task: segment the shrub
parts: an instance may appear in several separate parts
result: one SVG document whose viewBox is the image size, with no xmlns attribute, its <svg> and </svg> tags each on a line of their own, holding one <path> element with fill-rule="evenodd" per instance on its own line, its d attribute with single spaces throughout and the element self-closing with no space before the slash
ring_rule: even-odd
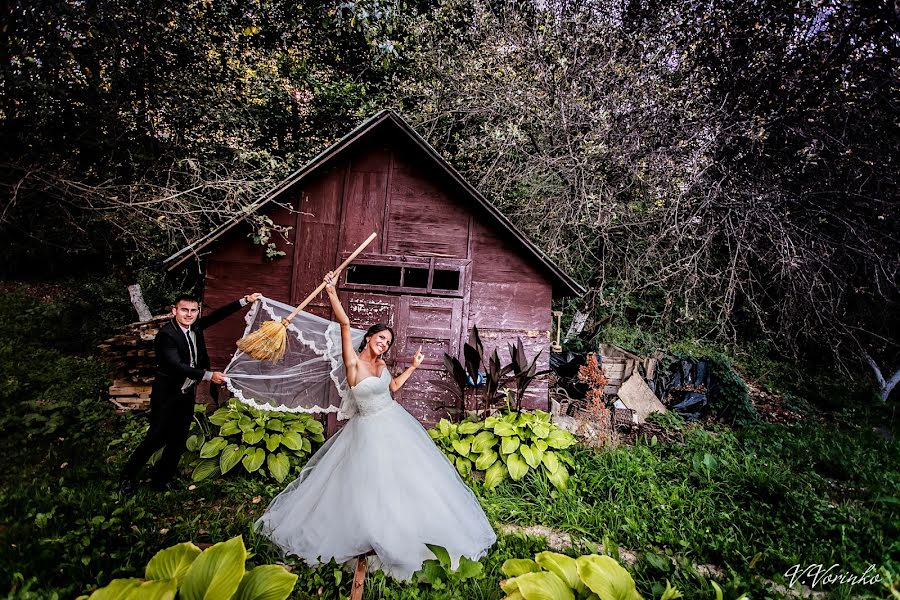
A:
<svg viewBox="0 0 900 600">
<path fill-rule="evenodd" d="M 228 473 L 240 463 L 248 473 L 267 474 L 280 483 L 292 472 L 298 473 L 312 451 L 313 445 L 324 441 L 323 426 L 312 415 L 304 413 L 277 413 L 259 410 L 244 404 L 233 398 L 224 406 L 207 418 L 204 406 L 199 406 L 186 446 L 189 452 L 188 460 L 193 468 L 192 479 L 198 481 Z"/>
<path fill-rule="evenodd" d="M 488 417 L 482 421 L 466 420 L 460 423 L 453 423 L 443 418 L 436 426 L 428 431 L 430 436 L 456 467 L 461 476 L 465 477 L 473 471 L 484 472 L 484 484 L 487 489 L 493 489 L 508 476 L 515 480 L 520 480 L 532 469 L 544 474 L 557 489 L 565 489 L 569 474 L 565 464 L 573 464 L 568 454 L 562 451 L 576 443 L 574 437 L 551 422 L 550 414 L 539 410 L 529 413 L 507 412 Z"/>
<path fill-rule="evenodd" d="M 203 551 L 191 542 L 182 543 L 160 551 L 147 564 L 144 578 L 115 579 L 108 585 L 95 591 L 90 595 L 89 600 L 116 600 L 187 599 L 202 598 L 206 600 L 285 600 L 293 589 L 298 577 L 277 565 L 264 565 L 245 571 L 247 552 L 240 535 L 225 542 L 218 543 Z M 83 595 L 79 600 L 89 597 Z"/>
<path fill-rule="evenodd" d="M 536 554 L 534 559 L 510 559 L 504 562 L 500 571 L 509 578 L 500 582 L 500 586 L 507 595 L 505 600 L 544 600 L 550 598 L 557 600 L 644 600 L 637 591 L 635 582 L 629 573 L 614 559 L 608 556 L 592 554 L 574 558 L 561 554 L 547 551 Z M 683 596 L 667 582 L 665 590 L 659 600 L 675 600 Z M 722 600 L 722 591 L 713 581 L 717 600 Z M 738 600 L 747 600 L 745 595 Z"/>
</svg>

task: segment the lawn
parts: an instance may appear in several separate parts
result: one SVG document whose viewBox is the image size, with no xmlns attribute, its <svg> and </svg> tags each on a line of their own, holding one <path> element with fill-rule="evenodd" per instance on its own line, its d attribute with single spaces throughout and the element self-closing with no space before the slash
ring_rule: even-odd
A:
<svg viewBox="0 0 900 600">
<path fill-rule="evenodd" d="M 575 469 L 566 491 L 557 491 L 543 477 L 531 474 L 519 483 L 507 480 L 491 493 L 472 483 L 494 527 L 505 532 L 483 562 L 485 577 L 445 586 L 401 585 L 377 574 L 367 577 L 365 598 L 502 598 L 500 566 L 509 557 L 527 558 L 548 547 L 548 539 L 514 533 L 517 528 L 541 525 L 572 544 L 562 551 L 572 555 L 598 551 L 598 544 L 626 564 L 645 598 L 659 598 L 667 578 L 689 598 L 715 598 L 708 576 L 716 578 L 729 599 L 748 592 L 752 598 L 783 598 L 773 587 L 793 565 L 839 564 L 842 572 L 862 574 L 869 566 L 900 573 L 900 444 L 872 431 L 873 412 L 849 415 L 845 412 L 790 425 L 757 425 L 734 429 L 712 424 L 684 427 L 678 443 L 659 443 L 651 439 L 609 450 L 573 449 Z M 156 551 L 179 542 L 214 543 L 242 534 L 255 565 L 280 561 L 277 551 L 250 526 L 282 486 L 236 470 L 223 478 L 201 482 L 192 487 L 186 473 L 179 491 L 162 494 L 143 487 L 131 498 L 116 493 L 117 472 L 147 426 L 144 417 L 115 414 L 102 395 L 107 384 L 105 368 L 90 357 L 69 356 L 55 349 L 53 340 L 38 334 L 40 308 L 21 296 L 0 296 L 0 375 L 2 488 L 0 492 L 0 592 L 10 598 L 73 598 L 117 577 L 137 576 Z M 299 580 L 292 598 L 336 598 L 349 595 L 349 575 L 334 565 L 315 569 L 293 564 Z M 819 586 L 827 598 L 890 597 L 885 586 Z"/>
</svg>

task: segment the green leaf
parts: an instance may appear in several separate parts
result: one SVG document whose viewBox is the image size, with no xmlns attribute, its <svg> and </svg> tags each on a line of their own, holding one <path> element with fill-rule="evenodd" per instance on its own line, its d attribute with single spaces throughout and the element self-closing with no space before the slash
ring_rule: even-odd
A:
<svg viewBox="0 0 900 600">
<path fill-rule="evenodd" d="M 569 475 L 568 471 L 564 465 L 559 464 L 557 470 L 552 473 L 548 473 L 547 477 L 556 488 L 560 490 L 565 490 L 566 488 Z"/>
<path fill-rule="evenodd" d="M 219 436 L 228 436 L 235 435 L 241 432 L 241 431 L 236 420 L 230 420 L 222 425 L 219 431 Z"/>
<path fill-rule="evenodd" d="M 535 557 L 535 561 L 544 569 L 554 573 L 558 576 L 571 588 L 577 590 L 582 584 L 579 578 L 577 567 L 575 559 L 565 555 L 548 551 L 539 553 Z"/>
<path fill-rule="evenodd" d="M 540 459 L 529 446 L 522 444 L 519 449 L 519 452 L 529 467 L 533 468 L 537 468 L 540 464 Z"/>
<path fill-rule="evenodd" d="M 281 444 L 291 450 L 296 451 L 300 450 L 302 447 L 304 438 L 298 433 L 291 431 L 282 435 Z"/>
<path fill-rule="evenodd" d="M 507 466 L 509 470 L 509 473 L 512 479 L 517 481 L 522 479 L 526 475 L 529 470 L 529 467 L 526 461 L 518 453 L 510 455 L 507 461 Z"/>
<path fill-rule="evenodd" d="M 716 600 L 723 600 L 723 592 L 718 584 L 714 581 L 710 580 L 710 582 L 712 585 L 715 591 L 716 596 Z"/>
<path fill-rule="evenodd" d="M 241 535 L 224 542 L 218 543 L 204 551 L 193 562 L 186 575 L 179 590 L 179 600 L 213 600 L 230 598 L 236 592 L 244 574 L 244 567 L 247 556 Z"/>
<path fill-rule="evenodd" d="M 448 551 L 442 546 L 430 544 L 425 544 L 428 548 L 435 556 L 445 570 L 449 571 L 451 568 L 451 560 Z"/>
<path fill-rule="evenodd" d="M 174 579 L 176 583 L 180 583 L 191 564 L 200 555 L 201 550 L 191 542 L 184 542 L 157 552 L 147 565 L 145 571 L 145 578 L 151 580 L 163 580 Z"/>
<path fill-rule="evenodd" d="M 311 452 L 311 444 L 309 439 L 305 438 L 303 438 L 301 444 L 301 451 L 308 453 Z M 317 441 L 321 441 L 320 438 L 319 440 L 315 440 Z"/>
<path fill-rule="evenodd" d="M 214 457 L 218 455 L 224 447 L 228 445 L 228 441 L 221 437 L 215 437 L 203 444 L 200 450 L 200 457 L 205 459 Z"/>
<path fill-rule="evenodd" d="M 250 445 L 255 445 L 261 441 L 265 433 L 265 427 L 258 427 L 250 430 L 244 430 L 242 437 L 243 442 Z"/>
<path fill-rule="evenodd" d="M 458 569 L 456 570 L 454 578 L 460 581 L 464 581 L 468 579 L 474 579 L 480 577 L 483 571 L 483 566 L 480 562 L 471 560 L 464 556 L 461 555 Z"/>
<path fill-rule="evenodd" d="M 429 584 L 433 584 L 438 581 L 445 579 L 446 573 L 438 560 L 430 559 L 424 561 L 421 568 L 417 573 L 417 580 Z"/>
<path fill-rule="evenodd" d="M 226 407 L 217 409 L 212 415 L 208 416 L 209 422 L 215 425 L 220 426 L 233 419 L 233 411 Z"/>
<path fill-rule="evenodd" d="M 217 475 L 220 471 L 219 464 L 219 460 L 214 458 L 199 460 L 192 473 L 192 481 L 197 482 Z"/>
<path fill-rule="evenodd" d="M 229 472 L 233 468 L 240 462 L 244 454 L 244 448 L 236 444 L 230 444 L 224 448 L 219 458 L 219 467 L 222 474 Z"/>
<path fill-rule="evenodd" d="M 549 451 L 543 454 L 542 458 L 542 462 L 544 466 L 549 474 L 555 474 L 560 465 L 556 453 Z"/>
<path fill-rule="evenodd" d="M 186 449 L 190 452 L 196 452 L 200 449 L 203 444 L 204 440 L 203 436 L 194 434 L 189 436 L 186 441 Z"/>
<path fill-rule="evenodd" d="M 298 576 L 287 571 L 279 565 L 260 565 L 245 574 L 241 581 L 236 594 L 232 600 L 285 600 L 290 594 L 296 583 Z"/>
<path fill-rule="evenodd" d="M 324 430 L 323 425 L 319 422 L 311 418 L 306 424 L 306 430 L 313 434 L 322 434 Z"/>
<path fill-rule="evenodd" d="M 241 415 L 238 421 L 238 425 L 241 431 L 245 432 L 254 429 L 256 426 L 253 420 L 246 415 Z"/>
<path fill-rule="evenodd" d="M 549 447 L 546 441 L 545 441 L 541 439 L 537 439 L 539 440 L 535 440 L 534 444 L 541 452 L 545 452 L 548 448 Z"/>
<path fill-rule="evenodd" d="M 666 580 L 666 587 L 662 595 L 659 600 L 677 600 L 683 598 L 683 595 L 675 588 L 671 586 L 669 580 Z"/>
<path fill-rule="evenodd" d="M 459 424 L 458 430 L 460 434 L 465 435 L 470 435 L 483 429 L 484 423 L 479 421 L 474 422 L 472 421 L 466 421 Z"/>
<path fill-rule="evenodd" d="M 520 440 L 518 436 L 509 436 L 501 438 L 501 453 L 506 454 L 510 454 L 519 448 Z"/>
<path fill-rule="evenodd" d="M 550 427 L 547 423 L 536 422 L 531 424 L 531 429 L 534 434 L 537 438 L 544 439 L 548 437 L 550 433 Z"/>
<path fill-rule="evenodd" d="M 290 469 L 290 464 L 287 454 L 283 452 L 279 452 L 274 454 L 270 454 L 267 458 L 267 465 L 270 472 L 275 479 L 280 483 L 284 481 L 288 474 Z"/>
<path fill-rule="evenodd" d="M 575 596 L 571 588 L 554 573 L 546 571 L 527 573 L 515 578 L 515 582 L 524 600 L 574 600 Z"/>
<path fill-rule="evenodd" d="M 455 451 L 462 456 L 466 458 L 469 454 L 471 445 L 469 441 L 459 440 L 454 440 L 451 442 Z"/>
<path fill-rule="evenodd" d="M 533 560 L 529 559 L 507 559 L 501 567 L 501 572 L 508 577 L 517 577 L 526 573 L 533 572 L 538 572 L 542 570 L 539 564 Z"/>
<path fill-rule="evenodd" d="M 142 583 L 141 579 L 130 578 L 128 579 L 116 579 L 110 582 L 110 584 L 93 592 L 88 600 L 125 600 L 129 595 L 132 590 L 136 588 Z"/>
<path fill-rule="evenodd" d="M 245 456 L 241 461 L 247 472 L 251 473 L 257 471 L 262 465 L 265 460 L 266 454 L 264 448 L 256 448 L 250 447 L 245 450 Z"/>
<path fill-rule="evenodd" d="M 465 478 L 470 474 L 472 467 L 472 461 L 467 458 L 461 457 L 457 457 L 455 463 L 456 468 L 461 477 Z"/>
<path fill-rule="evenodd" d="M 269 452 L 274 452 L 282 442 L 283 438 L 282 434 L 267 434 L 265 444 L 266 442 L 266 447 Z"/>
<path fill-rule="evenodd" d="M 488 450 L 480 455 L 475 460 L 475 466 L 477 470 L 486 470 L 498 460 L 498 454 L 492 450 Z"/>
<path fill-rule="evenodd" d="M 128 600 L 174 600 L 176 594 L 178 590 L 178 585 L 176 581 L 171 579 L 165 580 L 156 580 L 144 582 L 139 586 L 132 589 L 128 595 Z"/>
<path fill-rule="evenodd" d="M 485 473 L 484 484 L 487 489 L 491 490 L 501 483 L 509 473 L 508 469 L 506 464 L 498 460 L 487 469 Z"/>
<path fill-rule="evenodd" d="M 601 600 L 642 600 L 641 596 L 637 593 L 635 583 L 630 574 L 613 559 L 608 556 L 588 555 L 576 558 L 576 564 L 580 580 L 593 592 L 597 594 Z"/>
<path fill-rule="evenodd" d="M 289 424 L 288 430 L 299 434 L 306 433 L 307 429 L 306 423 L 302 421 L 294 421 Z"/>
<path fill-rule="evenodd" d="M 472 442 L 471 451 L 480 454 L 492 448 L 496 444 L 497 438 L 493 432 L 489 431 L 482 431 L 476 435 Z"/>
<path fill-rule="evenodd" d="M 558 449 L 564 449 L 574 444 L 575 440 L 571 434 L 561 429 L 553 429 L 545 440 L 550 447 Z"/>
<path fill-rule="evenodd" d="M 266 424 L 266 429 L 271 431 L 282 432 L 284 431 L 284 425 L 281 419 L 269 419 Z"/>
<path fill-rule="evenodd" d="M 515 426 L 505 421 L 498 421 L 493 429 L 494 433 L 499 436 L 504 437 L 516 435 L 517 431 Z"/>
<path fill-rule="evenodd" d="M 441 434 L 441 435 L 445 437 L 449 436 L 451 429 L 451 423 L 445 418 L 443 418 L 438 422 L 437 427 Z"/>
</svg>

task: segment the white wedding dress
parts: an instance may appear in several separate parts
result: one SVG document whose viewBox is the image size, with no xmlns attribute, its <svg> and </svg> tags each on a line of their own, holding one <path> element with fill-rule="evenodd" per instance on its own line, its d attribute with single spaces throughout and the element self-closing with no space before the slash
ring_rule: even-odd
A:
<svg viewBox="0 0 900 600">
<path fill-rule="evenodd" d="M 379 569 L 400 580 L 407 580 L 421 568 L 423 562 L 434 557 L 425 544 L 434 544 L 447 548 L 456 569 L 460 555 L 479 560 L 495 542 L 496 537 L 476 498 L 419 423 L 392 398 L 389 391 L 390 375 L 385 368 L 380 376 L 368 376 L 350 391 L 356 415 L 313 456 L 298 478 L 276 497 L 255 526 L 287 554 L 296 555 L 312 566 L 333 560 L 344 562 L 373 550 L 378 558 L 369 560 L 371 569 Z"/>
</svg>

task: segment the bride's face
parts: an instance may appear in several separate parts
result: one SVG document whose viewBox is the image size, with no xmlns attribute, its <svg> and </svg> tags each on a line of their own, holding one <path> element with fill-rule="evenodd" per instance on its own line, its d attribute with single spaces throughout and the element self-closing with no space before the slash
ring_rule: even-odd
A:
<svg viewBox="0 0 900 600">
<path fill-rule="evenodd" d="M 377 356 L 383 355 L 389 348 L 392 342 L 392 337 L 390 331 L 384 330 L 369 337 L 368 342 L 368 346 L 371 352 Z"/>
</svg>

